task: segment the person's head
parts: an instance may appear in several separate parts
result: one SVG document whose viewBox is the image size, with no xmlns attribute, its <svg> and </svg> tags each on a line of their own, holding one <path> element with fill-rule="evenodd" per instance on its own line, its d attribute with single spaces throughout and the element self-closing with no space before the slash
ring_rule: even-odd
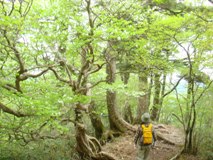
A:
<svg viewBox="0 0 213 160">
<path fill-rule="evenodd" d="M 141 119 L 142 121 L 142 123 L 149 123 L 150 121 L 150 114 L 146 112 L 142 115 Z"/>
</svg>

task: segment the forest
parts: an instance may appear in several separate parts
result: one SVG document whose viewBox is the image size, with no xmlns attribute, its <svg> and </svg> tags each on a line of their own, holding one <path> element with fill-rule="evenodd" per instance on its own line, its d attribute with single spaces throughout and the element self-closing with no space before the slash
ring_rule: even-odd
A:
<svg viewBox="0 0 213 160">
<path fill-rule="evenodd" d="M 135 160 L 133 142 L 136 130 L 141 121 L 142 114 L 148 112 L 157 131 L 163 128 L 173 128 L 164 132 L 171 136 L 174 131 L 175 137 L 171 140 L 157 132 L 157 144 L 151 156 L 153 160 L 185 160 L 213 160 L 213 154 L 213 82 L 213 0 L 208 0 L 0 0 L 0 160 Z M 178 153 L 166 158 L 167 152 L 161 146 L 165 142 L 178 149 Z M 178 147 L 171 141 L 179 138 L 182 143 Z M 165 156 L 158 159 L 158 155 Z"/>
</svg>

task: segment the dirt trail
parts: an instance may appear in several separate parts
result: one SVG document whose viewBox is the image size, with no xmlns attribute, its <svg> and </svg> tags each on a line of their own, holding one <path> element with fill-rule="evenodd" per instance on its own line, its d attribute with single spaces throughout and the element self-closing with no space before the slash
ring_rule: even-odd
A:
<svg viewBox="0 0 213 160">
<path fill-rule="evenodd" d="M 178 128 L 172 126 L 159 124 L 160 125 L 155 125 L 155 129 L 157 134 L 158 142 L 157 140 L 155 148 L 151 149 L 150 158 L 150 160 L 169 160 L 178 153 L 181 149 L 183 145 L 184 141 L 184 133 Z M 113 142 L 108 143 L 104 146 L 103 147 L 103 151 L 105 151 L 112 154 L 117 157 L 118 160 L 135 160 L 136 152 L 136 148 L 135 150 L 133 141 L 134 137 L 134 133 L 125 133 L 125 135 L 115 139 Z"/>
</svg>

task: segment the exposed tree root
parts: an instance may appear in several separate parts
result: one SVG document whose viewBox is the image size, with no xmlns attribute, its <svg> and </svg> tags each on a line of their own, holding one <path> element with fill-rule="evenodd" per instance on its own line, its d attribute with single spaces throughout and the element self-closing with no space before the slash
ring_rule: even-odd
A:
<svg viewBox="0 0 213 160">
<path fill-rule="evenodd" d="M 98 155 L 97 153 L 93 159 L 96 160 L 115 160 L 117 159 L 113 156 L 105 152 L 99 152 Z"/>
<path fill-rule="evenodd" d="M 171 145 L 177 145 L 175 143 L 170 140 L 162 134 L 158 132 L 156 134 L 158 139 L 161 139 L 165 141 L 165 143 L 167 143 Z"/>
<path fill-rule="evenodd" d="M 87 136 L 90 146 L 94 152 L 100 152 L 101 150 L 101 146 L 97 139 L 93 137 L 87 135 Z"/>
<path fill-rule="evenodd" d="M 184 146 L 175 156 L 168 160 L 175 160 L 180 157 L 180 156 L 182 153 L 184 149 Z"/>
<path fill-rule="evenodd" d="M 111 130 L 106 130 L 102 136 L 100 141 L 102 145 L 107 144 L 105 143 L 111 141 L 115 138 L 113 137 L 117 137 L 121 135 L 123 133 Z"/>
<path fill-rule="evenodd" d="M 94 160 L 116 160 L 116 158 L 108 153 L 102 152 L 102 150 L 101 146 L 99 142 L 95 137 L 91 137 L 86 134 L 86 130 L 83 124 L 77 123 L 76 124 L 76 140 L 77 144 L 76 149 L 79 154 L 82 158 L 86 158 Z"/>
</svg>

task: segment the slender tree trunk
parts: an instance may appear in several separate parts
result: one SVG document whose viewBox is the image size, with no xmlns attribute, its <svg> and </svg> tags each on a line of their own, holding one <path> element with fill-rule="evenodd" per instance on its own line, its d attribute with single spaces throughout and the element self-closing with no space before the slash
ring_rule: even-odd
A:
<svg viewBox="0 0 213 160">
<path fill-rule="evenodd" d="M 159 121 L 161 113 L 161 110 L 163 106 L 163 102 L 164 98 L 163 96 L 165 93 L 166 79 L 166 75 L 164 72 L 163 77 L 163 82 L 161 86 L 161 90 L 159 102 L 159 110 L 156 120 Z"/>
<path fill-rule="evenodd" d="M 124 120 L 129 123 L 133 123 L 133 117 L 131 107 L 129 103 L 129 100 L 127 96 L 125 103 L 124 110 Z"/>
<path fill-rule="evenodd" d="M 133 117 L 131 107 L 129 102 L 129 98 L 128 95 L 123 95 L 126 96 L 125 104 L 123 110 L 123 116 L 125 121 L 129 123 L 133 123 Z M 121 80 L 122 80 L 124 84 L 126 89 L 127 89 L 127 85 L 129 80 L 130 74 L 130 72 L 126 70 L 127 68 L 125 67 L 124 68 L 120 68 L 121 76 Z M 123 63 L 125 63 L 125 66 L 129 63 L 127 61 Z"/>
<path fill-rule="evenodd" d="M 120 71 L 122 72 L 121 75 L 121 79 L 126 86 L 128 84 L 129 76 L 130 78 L 130 73 L 125 71 Z"/>
<path fill-rule="evenodd" d="M 157 118 L 159 111 L 160 94 L 160 90 L 161 86 L 160 81 L 160 74 L 157 74 L 156 72 L 154 79 L 155 90 L 153 102 L 153 106 L 151 115 L 151 119 L 153 120 L 157 120 Z"/>
<path fill-rule="evenodd" d="M 187 97 L 187 109 L 188 107 L 186 114 L 187 117 L 186 118 L 187 121 L 186 122 L 187 124 L 185 132 L 185 137 L 184 152 L 189 153 L 193 153 L 193 135 L 194 129 L 196 122 L 196 112 L 194 98 L 194 79 L 191 72 L 189 74 L 188 86 Z"/>
<path fill-rule="evenodd" d="M 185 137 L 184 152 L 188 153 L 192 153 L 193 151 L 193 134 L 196 122 L 196 117 L 195 100 L 195 91 L 194 93 L 195 77 L 193 71 L 193 61 L 191 61 L 191 57 L 188 51 L 186 51 L 189 64 L 188 81 L 187 99 L 187 103 L 186 124 Z"/>
<path fill-rule="evenodd" d="M 151 103 L 151 99 L 153 84 L 153 73 L 151 72 L 149 76 L 151 77 L 149 77 L 150 79 L 148 90 L 148 101 L 147 99 L 148 103 L 148 107 L 150 107 Z"/>
<path fill-rule="evenodd" d="M 148 80 L 146 72 L 142 72 L 144 73 L 140 73 L 139 76 L 139 85 L 138 87 L 140 92 L 144 92 L 144 95 L 139 96 L 138 101 L 137 113 L 135 121 L 135 123 L 140 123 L 141 121 L 141 117 L 144 112 L 148 112 L 149 111 L 148 104 L 149 104 L 148 99 L 149 98 L 148 91 Z"/>
</svg>

